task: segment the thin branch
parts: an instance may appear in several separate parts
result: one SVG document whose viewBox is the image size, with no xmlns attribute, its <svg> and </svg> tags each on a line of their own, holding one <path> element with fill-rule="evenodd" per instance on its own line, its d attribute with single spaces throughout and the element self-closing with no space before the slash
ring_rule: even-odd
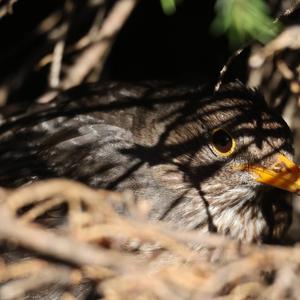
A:
<svg viewBox="0 0 300 300">
<path fill-rule="evenodd" d="M 97 34 L 95 34 L 95 40 L 99 41 L 92 44 L 84 50 L 82 52 L 76 59 L 73 65 L 67 70 L 65 78 L 61 82 L 60 89 L 65 90 L 81 83 L 84 79 L 96 66 L 99 73 L 101 73 L 103 67 L 107 56 L 114 42 L 117 35 L 138 2 L 138 0 L 118 0 L 116 3 Z M 52 91 L 41 96 L 37 101 L 42 102 L 50 101 L 59 93 Z"/>
</svg>

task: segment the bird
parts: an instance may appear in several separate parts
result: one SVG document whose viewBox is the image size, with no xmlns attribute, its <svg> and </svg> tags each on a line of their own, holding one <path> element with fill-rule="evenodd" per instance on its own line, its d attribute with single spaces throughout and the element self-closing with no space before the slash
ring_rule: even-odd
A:
<svg viewBox="0 0 300 300">
<path fill-rule="evenodd" d="M 15 187 L 42 179 L 61 177 L 78 180 L 92 187 L 120 191 L 131 189 L 138 200 L 147 201 L 151 208 L 149 218 L 166 222 L 177 228 L 222 234 L 241 241 L 250 242 L 265 242 L 280 241 L 290 226 L 292 218 L 292 207 L 285 193 L 289 192 L 296 193 L 300 190 L 300 169 L 293 161 L 292 133 L 283 118 L 268 106 L 262 94 L 257 90 L 246 87 L 240 83 L 229 83 L 216 92 L 197 84 L 176 84 L 161 82 L 128 83 L 124 82 L 105 82 L 80 85 L 58 95 L 56 99 L 47 104 L 35 104 L 22 111 L 4 108 L 0 111 L 2 118 L 0 129 L 0 186 Z"/>
</svg>

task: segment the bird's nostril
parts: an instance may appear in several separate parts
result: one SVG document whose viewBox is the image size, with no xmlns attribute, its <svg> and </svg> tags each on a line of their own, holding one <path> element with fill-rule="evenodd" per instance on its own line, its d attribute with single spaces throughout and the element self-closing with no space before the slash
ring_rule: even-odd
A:
<svg viewBox="0 0 300 300">
<path fill-rule="evenodd" d="M 282 162 L 278 162 L 274 164 L 271 169 L 273 169 L 271 170 L 277 173 L 282 173 L 287 171 L 287 166 Z"/>
</svg>

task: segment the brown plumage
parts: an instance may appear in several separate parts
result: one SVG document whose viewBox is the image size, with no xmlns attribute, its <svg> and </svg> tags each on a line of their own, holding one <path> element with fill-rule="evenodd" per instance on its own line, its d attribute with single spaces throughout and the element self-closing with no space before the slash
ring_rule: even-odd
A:
<svg viewBox="0 0 300 300">
<path fill-rule="evenodd" d="M 107 83 L 81 86 L 62 94 L 52 103 L 31 108 L 31 112 L 20 115 L 6 116 L 7 120 L 0 129 L 0 185 L 15 186 L 40 178 L 67 177 L 82 181 L 92 186 L 118 190 L 133 189 L 139 199 L 147 199 L 152 205 L 151 218 L 165 220 L 179 227 L 219 232 L 244 241 L 259 241 L 277 239 L 284 234 L 291 222 L 291 208 L 278 191 L 270 196 L 274 190 L 260 181 L 268 182 L 263 176 L 259 180 L 257 167 L 280 173 L 279 153 L 286 159 L 292 159 L 291 133 L 283 119 L 268 108 L 261 95 L 240 85 L 232 86 L 212 96 L 204 96 L 201 87 L 142 84 Z M 271 184 L 288 190 L 295 191 L 290 185 L 276 182 Z"/>
</svg>

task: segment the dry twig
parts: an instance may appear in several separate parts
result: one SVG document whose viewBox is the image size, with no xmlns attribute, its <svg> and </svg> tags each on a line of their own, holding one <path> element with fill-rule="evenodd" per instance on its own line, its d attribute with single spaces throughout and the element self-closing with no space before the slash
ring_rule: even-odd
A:
<svg viewBox="0 0 300 300">
<path fill-rule="evenodd" d="M 193 231 L 181 231 L 170 229 L 168 225 L 161 223 L 152 224 L 143 219 L 136 219 L 134 214 L 129 218 L 118 215 L 110 205 L 115 201 L 122 201 L 122 194 L 104 191 L 94 191 L 84 185 L 71 181 L 55 179 L 26 186 L 8 194 L 4 193 L 6 200 L 2 203 L 0 211 L 1 224 L 0 231 L 0 240 L 9 241 L 30 251 L 34 255 L 46 255 L 45 258 L 36 259 L 32 258 L 27 261 L 17 261 L 9 264 L 3 263 L 0 267 L 0 281 L 5 283 L 0 290 L 0 294 L 10 299 L 24 295 L 27 291 L 39 289 L 42 285 L 55 283 L 56 288 L 81 282 L 81 278 L 87 278 L 97 283 L 101 291 L 107 299 L 131 299 L 137 294 L 146 299 L 183 299 L 187 297 L 194 299 L 205 299 L 223 296 L 219 299 L 229 299 L 226 295 L 241 299 L 238 295 L 250 295 L 255 299 L 268 293 L 270 287 L 282 295 L 288 289 L 293 289 L 293 294 L 297 295 L 298 271 L 300 264 L 300 247 L 261 246 L 242 244 L 225 237 Z M 53 208 L 52 204 L 61 204 L 62 199 L 69 204 L 69 210 L 64 218 L 80 227 L 80 231 L 68 230 L 58 231 L 54 228 L 52 232 L 42 226 L 31 222 Z M 155 254 L 160 246 L 159 255 L 143 255 L 143 248 L 139 247 L 136 253 L 128 248 L 120 247 L 118 240 L 129 241 L 139 240 L 141 245 L 155 245 L 155 248 L 147 248 Z M 195 243 L 202 246 L 202 249 L 222 250 L 217 260 L 209 262 L 206 257 L 191 248 Z M 260 277 L 263 272 L 271 273 L 277 271 L 278 277 L 271 286 Z M 294 284 L 283 284 L 282 279 L 285 275 Z M 28 206 L 32 207 L 20 216 L 20 210 Z M 59 259 L 59 266 L 46 258 Z M 79 204 L 79 199 L 85 203 L 85 212 Z M 87 215 L 89 216 L 87 223 L 79 220 Z M 78 280 L 74 282 L 74 274 L 78 274 Z M 70 263 L 76 267 L 70 269 Z M 130 209 L 138 209 L 136 205 Z M 105 239 L 112 242 L 106 244 Z M 274 295 L 269 299 L 277 299 Z M 74 214 L 71 219 L 69 213 Z"/>
</svg>

